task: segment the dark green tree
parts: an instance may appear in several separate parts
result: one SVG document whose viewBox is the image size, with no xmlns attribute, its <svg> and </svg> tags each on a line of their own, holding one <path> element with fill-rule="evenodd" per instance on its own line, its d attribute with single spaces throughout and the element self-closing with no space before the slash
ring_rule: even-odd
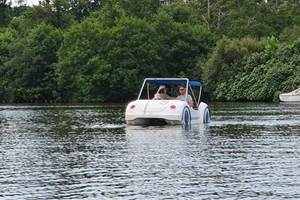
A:
<svg viewBox="0 0 300 200">
<path fill-rule="evenodd" d="M 160 37 L 161 44 L 160 45 L 160 54 L 162 58 L 160 66 L 161 66 L 161 71 L 160 69 L 161 76 L 187 76 L 191 78 L 200 78 L 200 72 L 197 66 L 197 62 L 206 58 L 211 49 L 214 45 L 215 41 L 215 35 L 209 31 L 205 28 L 201 26 L 194 26 L 187 23 L 181 23 L 175 22 L 173 18 L 169 15 L 164 12 L 160 12 L 157 16 L 154 22 L 154 26 Z"/>
<path fill-rule="evenodd" d="M 74 17 L 77 21 L 80 21 L 84 18 L 89 16 L 91 12 L 95 11 L 102 7 L 103 5 L 106 1 L 104 0 L 70 0 L 70 4 L 71 12 Z"/>
<path fill-rule="evenodd" d="M 43 102 L 52 100 L 56 98 L 56 84 L 54 74 L 54 65 L 57 61 L 56 53 L 63 38 L 61 31 L 60 31 L 53 27 L 42 23 L 30 31 L 27 37 L 18 39 L 12 42 L 9 47 L 9 54 L 10 58 L 4 62 L 2 67 L 4 79 L 5 79 L 8 85 L 8 90 L 9 96 L 13 99 L 7 99 L 7 101 L 26 102 Z"/>
<path fill-rule="evenodd" d="M 212 93 L 215 98 L 221 99 L 226 91 L 222 86 L 226 85 L 226 83 L 234 81 L 238 75 L 242 73 L 246 70 L 244 66 L 244 62 L 247 57 L 254 53 L 263 51 L 266 43 L 249 38 L 244 38 L 241 40 L 224 38 L 217 42 L 216 47 L 203 67 L 205 81 L 207 82 L 209 91 Z"/>
<path fill-rule="evenodd" d="M 125 9 L 127 15 L 136 17 L 141 18 L 145 18 L 149 19 L 150 18 L 156 14 L 161 4 L 160 5 L 160 0 L 137 0 L 139 1 L 133 0 L 113 0 L 112 2 L 114 3 L 119 2 L 121 6 Z"/>
<path fill-rule="evenodd" d="M 70 25 L 74 23 L 74 16 L 70 13 L 71 5 L 70 7 L 70 2 L 67 0 L 53 0 L 49 1 L 42 1 L 40 5 L 34 6 L 27 10 L 25 14 L 25 19 L 26 19 L 32 23 L 37 24 L 38 24 L 43 22 L 56 27 L 61 28 L 66 28 L 70 26 Z"/>
<path fill-rule="evenodd" d="M 71 101 L 105 101 L 109 100 L 118 101 L 122 101 L 136 94 L 138 86 L 144 77 L 158 75 L 158 63 L 159 59 L 158 50 L 159 46 L 158 43 L 159 39 L 154 29 L 145 21 L 140 19 L 124 17 L 120 20 L 116 26 L 109 28 L 98 24 L 91 20 L 87 20 L 71 29 L 66 35 L 64 44 L 59 52 L 59 63 L 57 68 L 58 80 L 62 95 L 62 98 Z"/>
<path fill-rule="evenodd" d="M 0 28 L 7 26 L 10 20 L 11 16 L 11 2 L 9 2 L 6 0 L 0 0 Z"/>
</svg>

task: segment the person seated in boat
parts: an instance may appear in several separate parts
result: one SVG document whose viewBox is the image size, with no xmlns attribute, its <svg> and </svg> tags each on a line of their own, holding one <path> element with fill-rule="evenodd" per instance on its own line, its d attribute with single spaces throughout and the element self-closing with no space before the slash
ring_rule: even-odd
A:
<svg viewBox="0 0 300 200">
<path fill-rule="evenodd" d="M 172 97 L 170 97 L 167 93 L 167 87 L 165 85 L 161 85 L 158 90 L 156 94 L 154 95 L 154 99 L 157 100 L 165 100 L 172 99 Z"/>
<path fill-rule="evenodd" d="M 180 93 L 179 97 L 178 95 L 176 99 L 178 100 L 185 101 L 186 97 L 186 88 L 184 86 L 180 86 L 179 89 L 179 95 Z M 194 104 L 191 96 L 188 94 L 187 97 L 187 102 L 190 107 L 193 107 L 193 103 Z"/>
</svg>

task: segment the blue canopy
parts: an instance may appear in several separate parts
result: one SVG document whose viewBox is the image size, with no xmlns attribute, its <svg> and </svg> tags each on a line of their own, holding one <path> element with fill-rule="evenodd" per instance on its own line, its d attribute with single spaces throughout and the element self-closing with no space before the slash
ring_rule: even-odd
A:
<svg viewBox="0 0 300 200">
<path fill-rule="evenodd" d="M 151 84 L 160 85 L 186 85 L 187 81 L 187 79 L 147 79 L 147 82 Z M 189 81 L 189 85 L 193 87 L 201 87 L 205 85 L 204 83 L 200 81 L 190 80 Z"/>
</svg>

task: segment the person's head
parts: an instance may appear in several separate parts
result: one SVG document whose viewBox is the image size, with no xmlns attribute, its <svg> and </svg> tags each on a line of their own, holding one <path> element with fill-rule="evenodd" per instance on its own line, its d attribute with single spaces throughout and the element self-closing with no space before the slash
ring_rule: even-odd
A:
<svg viewBox="0 0 300 200">
<path fill-rule="evenodd" d="M 161 93 L 165 94 L 167 91 L 167 89 L 165 85 L 161 85 L 159 88 L 159 93 L 160 93 L 163 94 Z"/>
<path fill-rule="evenodd" d="M 186 92 L 186 88 L 184 86 L 180 86 L 179 89 L 179 91 L 180 95 L 184 95 Z"/>
</svg>

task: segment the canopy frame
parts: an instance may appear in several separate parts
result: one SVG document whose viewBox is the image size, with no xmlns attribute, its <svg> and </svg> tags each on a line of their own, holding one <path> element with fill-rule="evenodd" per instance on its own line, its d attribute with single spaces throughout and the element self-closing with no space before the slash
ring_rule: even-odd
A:
<svg viewBox="0 0 300 200">
<path fill-rule="evenodd" d="M 194 100 L 196 104 L 197 102 L 197 107 L 199 106 L 201 97 L 202 88 L 205 84 L 199 81 L 190 80 L 187 78 L 146 78 L 144 80 L 137 99 L 139 100 L 140 99 L 144 89 L 145 85 L 146 85 L 148 99 L 150 99 L 149 85 L 151 84 L 160 85 L 185 85 L 186 91 L 185 97 L 185 101 L 186 101 L 188 96 L 189 90 L 190 88 Z M 197 99 L 193 91 L 192 87 L 199 87 L 199 94 Z"/>
</svg>

